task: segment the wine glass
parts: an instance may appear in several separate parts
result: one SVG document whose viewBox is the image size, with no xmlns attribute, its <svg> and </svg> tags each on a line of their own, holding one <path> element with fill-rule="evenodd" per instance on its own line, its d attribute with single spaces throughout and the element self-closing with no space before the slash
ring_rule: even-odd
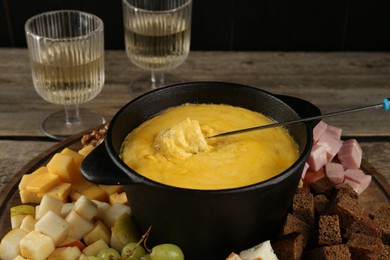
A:
<svg viewBox="0 0 390 260">
<path fill-rule="evenodd" d="M 131 62 L 140 68 L 151 71 L 151 76 L 138 78 L 130 83 L 130 91 L 132 95 L 137 96 L 144 93 L 162 86 L 180 82 L 181 81 L 163 72 L 179 66 L 185 61 L 189 53 L 190 47 L 191 22 L 192 8 L 192 0 L 123 0 L 123 11 L 126 53 Z"/>
<path fill-rule="evenodd" d="M 65 109 L 55 113 L 46 118 L 42 124 L 42 129 L 45 134 L 59 141 L 78 132 L 106 123 L 104 117 L 100 115 L 84 109 L 79 109 L 79 105 L 95 98 L 102 90 L 105 78 L 104 71 L 104 26 L 102 20 L 95 15 L 75 10 L 59 10 L 39 14 L 27 20 L 25 27 L 26 37 L 32 72 L 33 83 L 36 91 L 44 100 L 56 104 L 64 105 Z"/>
</svg>

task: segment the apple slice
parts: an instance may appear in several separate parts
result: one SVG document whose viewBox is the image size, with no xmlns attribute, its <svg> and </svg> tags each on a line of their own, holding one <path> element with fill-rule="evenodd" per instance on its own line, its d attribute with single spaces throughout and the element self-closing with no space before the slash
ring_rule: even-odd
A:
<svg viewBox="0 0 390 260">
<path fill-rule="evenodd" d="M 34 216 L 35 214 L 35 210 L 34 206 L 28 205 L 19 205 L 17 206 L 11 207 L 10 211 L 11 219 L 11 227 L 14 228 L 20 227 L 21 224 L 24 218 L 29 215 Z"/>
<path fill-rule="evenodd" d="M 57 247 L 73 247 L 75 246 L 79 248 L 81 252 L 85 247 L 86 249 L 86 245 L 82 242 L 73 238 L 69 237 L 68 237 Z"/>
<path fill-rule="evenodd" d="M 101 239 L 97 241 L 86 247 L 82 252 L 85 256 L 96 256 L 100 251 L 104 249 L 109 248 L 108 244 L 103 240 Z"/>
</svg>

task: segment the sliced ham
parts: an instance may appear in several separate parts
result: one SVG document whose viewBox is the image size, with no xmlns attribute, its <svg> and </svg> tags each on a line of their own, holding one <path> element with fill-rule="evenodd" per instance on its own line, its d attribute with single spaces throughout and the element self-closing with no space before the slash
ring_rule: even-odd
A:
<svg viewBox="0 0 390 260">
<path fill-rule="evenodd" d="M 331 125 L 328 125 L 326 129 L 326 133 L 327 133 L 332 136 L 336 139 L 339 139 L 340 141 L 342 133 L 342 129 Z"/>
<path fill-rule="evenodd" d="M 334 183 L 336 184 L 340 184 L 344 182 L 344 168 L 342 164 L 332 162 L 325 165 L 325 173 L 328 178 Z"/>
<path fill-rule="evenodd" d="M 306 161 L 302 172 L 301 180 L 302 179 L 304 179 L 307 171 L 309 168 L 310 167 L 308 163 Z"/>
<path fill-rule="evenodd" d="M 346 181 L 352 181 L 358 184 L 355 188 L 351 186 L 358 194 L 362 193 L 369 185 L 372 179 L 372 176 L 370 175 L 365 174 L 362 170 L 358 169 L 348 169 L 345 171 L 345 175 Z"/>
<path fill-rule="evenodd" d="M 325 165 L 328 161 L 326 148 L 324 146 L 316 144 L 314 144 L 311 151 L 310 155 L 307 161 L 307 162 L 309 165 L 309 169 L 316 172 L 317 171 L 319 171 L 322 167 L 326 166 Z"/>
<path fill-rule="evenodd" d="M 323 121 L 321 121 L 314 127 L 313 132 L 313 140 L 315 144 L 319 139 L 321 136 L 325 131 L 328 125 Z"/>
<path fill-rule="evenodd" d="M 343 165 L 346 169 L 359 169 L 361 164 L 362 156 L 362 150 L 356 139 L 350 139 L 348 140 L 343 142 L 343 143 L 338 153 L 338 158 Z"/>
<path fill-rule="evenodd" d="M 317 141 L 317 145 L 325 146 L 323 147 L 326 149 L 328 162 L 332 161 L 332 160 L 337 154 L 342 146 L 343 142 L 338 138 L 335 137 L 337 136 L 333 133 L 326 130 L 321 136 L 319 140 Z"/>
</svg>

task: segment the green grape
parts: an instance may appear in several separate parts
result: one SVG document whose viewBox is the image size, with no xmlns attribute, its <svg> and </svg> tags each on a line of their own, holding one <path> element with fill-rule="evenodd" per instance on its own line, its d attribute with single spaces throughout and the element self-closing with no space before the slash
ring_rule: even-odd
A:
<svg viewBox="0 0 390 260">
<path fill-rule="evenodd" d="M 81 255 L 79 259 L 80 260 L 101 260 L 95 256 L 89 256 Z"/>
<path fill-rule="evenodd" d="M 146 253 L 143 247 L 140 245 L 137 246 L 137 243 L 133 242 L 131 242 L 124 246 L 121 253 L 121 255 L 122 259 L 127 260 L 136 260 L 140 259 L 140 257 L 146 254 Z M 131 252 L 131 256 L 130 254 Z"/>
<path fill-rule="evenodd" d="M 152 250 L 150 254 L 150 259 L 153 260 L 184 260 L 184 255 L 182 251 L 177 245 L 171 244 L 161 244 L 152 248 Z"/>
<path fill-rule="evenodd" d="M 120 254 L 114 249 L 112 248 L 107 248 L 102 250 L 97 254 L 97 258 L 98 258 L 102 260 L 120 260 L 121 258 Z"/>
<path fill-rule="evenodd" d="M 151 260 L 150 254 L 146 254 L 142 256 L 138 259 L 141 260 Z"/>
</svg>

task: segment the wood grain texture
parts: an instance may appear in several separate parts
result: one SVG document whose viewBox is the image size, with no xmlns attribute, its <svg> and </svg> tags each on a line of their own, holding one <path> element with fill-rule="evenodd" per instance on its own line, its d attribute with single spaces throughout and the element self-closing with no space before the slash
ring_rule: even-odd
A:
<svg viewBox="0 0 390 260">
<path fill-rule="evenodd" d="M 390 53 L 290 53 L 268 52 L 191 52 L 188 59 L 183 65 L 171 72 L 185 81 L 222 81 L 239 83 L 254 86 L 278 94 L 290 95 L 302 98 L 312 102 L 324 112 L 328 112 L 381 102 L 384 97 L 390 96 Z M 0 125 L 0 136 L 41 136 L 40 122 L 50 113 L 63 108 L 43 101 L 36 93 L 33 87 L 27 53 L 26 49 L 0 49 L 0 84 L 1 88 L 0 97 L 0 121 L 9 123 Z M 106 82 L 102 93 L 92 101 L 81 106 L 101 113 L 109 119 L 115 114 L 117 110 L 133 98 L 128 91 L 128 85 L 131 80 L 148 73 L 137 68 L 130 63 L 124 51 L 106 51 Z M 356 136 L 390 136 L 390 126 L 389 113 L 382 111 L 371 111 L 339 117 L 329 118 L 327 122 L 343 128 L 345 135 Z"/>
</svg>

